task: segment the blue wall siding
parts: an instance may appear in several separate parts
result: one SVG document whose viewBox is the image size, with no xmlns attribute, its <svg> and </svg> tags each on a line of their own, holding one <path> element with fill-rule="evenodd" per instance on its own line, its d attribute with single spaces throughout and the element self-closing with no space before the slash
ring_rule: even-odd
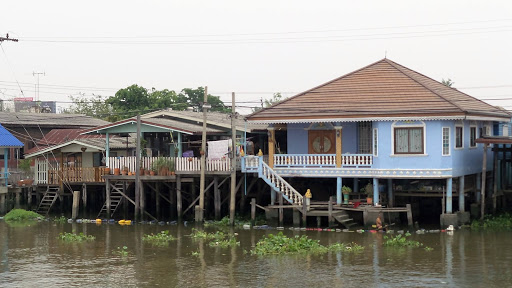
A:
<svg viewBox="0 0 512 288">
<path fill-rule="evenodd" d="M 393 143 L 392 134 L 393 122 L 396 125 L 404 125 L 403 122 L 381 121 L 383 122 L 373 122 L 373 128 L 378 128 L 378 156 L 374 158 L 374 163 L 373 168 L 380 169 L 452 169 L 452 176 L 457 177 L 481 172 L 482 168 L 483 148 L 483 144 L 477 144 L 477 148 L 470 148 L 470 123 L 476 124 L 477 130 L 477 139 L 479 136 L 480 130 L 483 126 L 482 122 L 459 121 L 446 120 L 442 121 L 434 121 L 414 122 L 415 124 L 424 123 L 426 132 L 425 155 L 409 156 L 397 155 L 393 155 L 392 147 Z M 287 150 L 289 154 L 308 154 L 308 131 L 306 130 L 310 125 L 308 122 L 303 124 L 288 124 L 287 136 L 288 144 Z M 343 154 L 348 153 L 356 154 L 358 152 L 357 147 L 358 143 L 357 130 L 357 123 L 340 123 L 343 127 L 342 141 L 343 145 Z M 442 156 L 442 127 L 450 127 L 450 156 Z M 455 126 L 460 123 L 464 124 L 463 136 L 464 146 L 462 149 L 455 149 Z M 488 170 L 492 170 L 493 166 L 492 150 L 488 148 Z"/>
<path fill-rule="evenodd" d="M 358 153 L 358 142 L 357 123 L 353 122 L 349 122 L 351 123 L 341 123 L 342 127 L 342 152 L 343 154 L 347 153 L 356 154 Z"/>
<path fill-rule="evenodd" d="M 296 123 L 298 124 L 292 123 L 287 125 L 287 154 L 308 154 L 308 131 L 305 129 L 311 125 L 309 124 L 305 123 Z"/>
</svg>

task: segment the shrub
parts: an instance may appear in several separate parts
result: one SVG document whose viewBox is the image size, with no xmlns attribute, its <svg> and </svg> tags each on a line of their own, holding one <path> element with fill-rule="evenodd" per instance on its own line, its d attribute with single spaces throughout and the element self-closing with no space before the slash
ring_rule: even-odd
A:
<svg viewBox="0 0 512 288">
<path fill-rule="evenodd" d="M 19 221 L 32 220 L 40 218 L 44 218 L 43 216 L 39 214 L 32 211 L 28 211 L 23 209 L 13 209 L 8 213 L 4 216 L 4 220 L 7 221 Z"/>
<path fill-rule="evenodd" d="M 471 229 L 476 230 L 484 229 L 485 230 L 512 230 L 512 215 L 508 213 L 504 213 L 496 216 L 489 215 L 485 216 L 484 220 L 474 220 L 471 224 Z"/>
</svg>

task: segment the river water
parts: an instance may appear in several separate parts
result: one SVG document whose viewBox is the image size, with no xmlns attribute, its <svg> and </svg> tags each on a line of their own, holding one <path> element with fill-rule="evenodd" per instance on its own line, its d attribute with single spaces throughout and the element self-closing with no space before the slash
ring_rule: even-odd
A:
<svg viewBox="0 0 512 288">
<path fill-rule="evenodd" d="M 41 222 L 26 226 L 11 225 L 0 219 L 0 287 L 227 287 L 510 287 L 512 283 L 512 232 L 477 232 L 466 230 L 459 230 L 450 235 L 443 233 L 414 234 L 410 237 L 434 249 L 430 251 L 420 248 L 395 248 L 382 246 L 383 233 L 344 233 L 317 231 L 283 231 L 287 236 L 306 235 L 325 244 L 356 242 L 366 248 L 359 253 L 332 252 L 322 255 L 253 256 L 244 252 L 250 250 L 263 235 L 278 232 L 274 230 L 249 230 L 235 229 L 241 246 L 234 248 L 209 247 L 204 241 L 193 240 L 189 236 L 193 227 L 165 225 L 141 225 L 123 226 L 116 224 L 60 224 L 53 222 Z M 155 247 L 142 241 L 143 234 L 155 233 L 166 229 L 178 239 L 170 243 L 168 247 Z M 57 239 L 60 232 L 73 232 L 96 236 L 96 241 L 82 243 L 67 243 Z M 127 247 L 128 256 L 119 255 L 116 251 L 123 246 Z"/>
</svg>

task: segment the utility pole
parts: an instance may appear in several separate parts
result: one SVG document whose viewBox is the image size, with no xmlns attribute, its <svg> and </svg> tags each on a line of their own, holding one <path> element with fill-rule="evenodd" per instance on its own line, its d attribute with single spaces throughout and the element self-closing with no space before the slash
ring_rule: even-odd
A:
<svg viewBox="0 0 512 288">
<path fill-rule="evenodd" d="M 232 138 L 232 142 L 231 165 L 231 177 L 230 212 L 230 225 L 234 226 L 235 217 L 236 195 L 236 159 L 237 161 L 236 152 L 236 130 L 235 121 L 236 117 L 235 106 L 235 94 L 236 93 L 232 92 L 232 111 L 231 118 Z"/>
<path fill-rule="evenodd" d="M 9 38 L 9 34 L 7 32 L 6 37 L 0 37 L 0 43 L 4 41 L 9 41 L 18 42 L 18 39 L 13 38 Z"/>
<path fill-rule="evenodd" d="M 36 76 L 37 74 L 37 83 L 35 99 L 36 103 L 39 99 L 40 84 L 40 75 L 41 75 L 45 76 L 45 72 L 33 72 L 33 76 Z"/>
<path fill-rule="evenodd" d="M 200 189 L 199 210 L 199 214 L 196 221 L 203 222 L 204 210 L 205 177 L 206 159 L 206 133 L 207 121 L 206 123 L 207 117 L 207 109 L 212 107 L 207 102 L 207 97 L 208 93 L 207 90 L 207 86 L 205 86 L 204 94 L 203 109 L 203 117 L 202 138 L 202 142 L 200 154 L 201 154 L 200 180 Z"/>
<path fill-rule="evenodd" d="M 136 170 L 135 181 L 135 219 L 136 223 L 140 219 L 144 219 L 144 205 L 143 196 L 144 196 L 141 187 L 140 177 L 139 173 L 140 169 L 140 152 L 141 146 L 140 148 L 141 126 L 141 119 L 140 115 L 141 114 L 137 115 L 136 136 L 136 162 L 135 166 Z"/>
</svg>

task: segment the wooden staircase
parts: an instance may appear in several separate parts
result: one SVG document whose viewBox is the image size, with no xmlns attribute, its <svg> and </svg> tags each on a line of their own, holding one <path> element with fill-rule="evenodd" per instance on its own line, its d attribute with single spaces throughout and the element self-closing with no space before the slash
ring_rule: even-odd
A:
<svg viewBox="0 0 512 288">
<path fill-rule="evenodd" d="M 116 189 L 111 189 L 110 194 L 110 206 L 111 214 L 107 216 L 107 202 L 106 200 L 104 204 L 97 217 L 97 218 L 101 218 L 101 216 L 103 216 L 109 219 L 112 217 L 117 210 L 121 203 L 123 198 L 123 195 L 119 192 L 125 193 L 124 188 L 124 186 L 122 182 L 118 182 L 113 185 Z"/>
<path fill-rule="evenodd" d="M 359 224 L 355 222 L 354 222 L 352 218 L 349 218 L 349 215 L 345 212 L 347 211 L 340 210 L 338 210 L 332 213 L 332 217 L 338 222 L 343 225 L 346 229 L 350 229 L 354 226 Z"/>
<path fill-rule="evenodd" d="M 303 203 L 303 196 L 286 181 L 280 176 L 271 168 L 267 164 L 262 161 L 258 161 L 260 162 L 261 169 L 258 169 L 258 174 L 259 178 L 263 179 L 270 187 L 278 193 L 282 194 L 283 198 L 289 203 L 298 207 L 302 207 Z M 297 208 L 301 212 L 303 212 L 301 208 Z"/>
<path fill-rule="evenodd" d="M 37 209 L 36 208 L 36 213 L 40 214 L 41 215 L 48 216 L 48 214 L 50 210 L 56 201 L 59 195 L 59 187 L 52 187 L 48 186 L 46 191 Z"/>
</svg>

